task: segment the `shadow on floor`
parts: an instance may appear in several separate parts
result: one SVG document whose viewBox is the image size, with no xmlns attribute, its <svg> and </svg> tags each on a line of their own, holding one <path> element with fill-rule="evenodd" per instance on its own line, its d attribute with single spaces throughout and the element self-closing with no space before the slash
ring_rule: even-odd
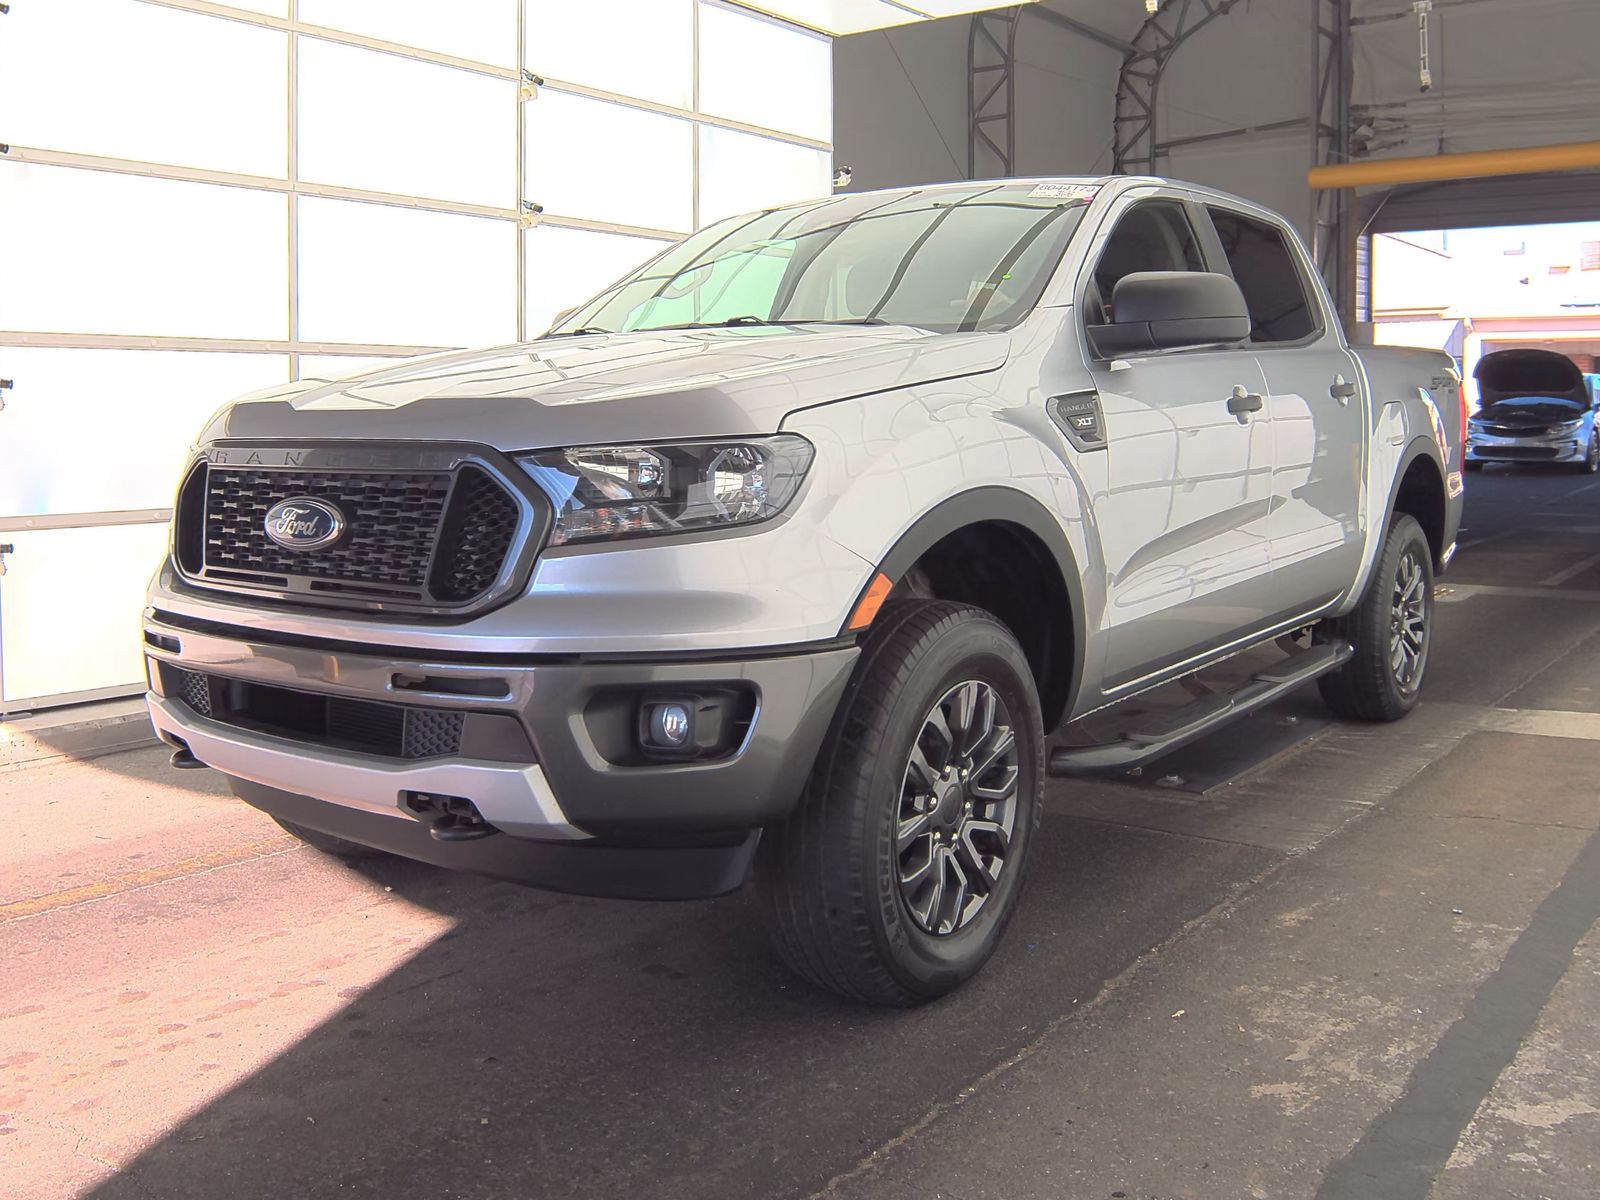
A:
<svg viewBox="0 0 1600 1200">
<path fill-rule="evenodd" d="M 365 870 L 406 898 L 456 918 L 457 926 L 255 1075 L 204 1108 L 91 1194 L 100 1200 L 130 1197 L 517 1196 L 765 1197 L 806 1194 L 912 1123 L 1091 996 L 1129 962 L 1274 858 L 1268 851 L 1047 817 L 1025 899 L 996 961 L 966 991 L 913 1013 L 866 1010 L 812 990 L 791 978 L 766 945 L 748 890 L 724 901 L 652 905 L 561 897 L 449 874 L 401 861 L 379 861 Z"/>
</svg>

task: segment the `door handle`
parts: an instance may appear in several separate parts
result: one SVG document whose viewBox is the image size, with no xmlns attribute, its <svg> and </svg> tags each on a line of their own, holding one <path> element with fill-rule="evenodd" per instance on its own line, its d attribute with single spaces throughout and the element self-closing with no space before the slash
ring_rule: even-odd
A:
<svg viewBox="0 0 1600 1200">
<path fill-rule="evenodd" d="M 1343 406 L 1348 405 L 1350 399 L 1358 394 L 1358 388 L 1355 383 L 1346 381 L 1342 374 L 1338 374 L 1330 388 L 1330 395 Z"/>
<path fill-rule="evenodd" d="M 1236 386 L 1227 404 L 1228 411 L 1237 417 L 1242 425 L 1247 422 L 1251 413 L 1262 411 L 1264 404 L 1263 398 L 1260 394 L 1249 393 L 1243 386 Z"/>
</svg>

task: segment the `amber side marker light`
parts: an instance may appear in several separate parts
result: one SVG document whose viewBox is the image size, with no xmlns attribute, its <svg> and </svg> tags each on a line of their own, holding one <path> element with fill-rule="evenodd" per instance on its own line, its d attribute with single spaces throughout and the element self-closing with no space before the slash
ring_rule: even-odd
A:
<svg viewBox="0 0 1600 1200">
<path fill-rule="evenodd" d="M 867 628 L 873 621 L 892 590 L 894 584 L 887 576 L 880 572 L 874 578 L 858 603 L 846 628 L 850 631 L 857 631 Z"/>
</svg>

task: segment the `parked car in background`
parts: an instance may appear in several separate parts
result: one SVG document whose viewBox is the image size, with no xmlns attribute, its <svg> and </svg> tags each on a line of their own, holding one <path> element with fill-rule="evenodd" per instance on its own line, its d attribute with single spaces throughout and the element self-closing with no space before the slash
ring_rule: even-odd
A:
<svg viewBox="0 0 1600 1200">
<path fill-rule="evenodd" d="M 171 552 L 154 581 L 145 620 L 153 722 L 181 767 L 215 767 L 240 796 L 316 847 L 347 856 L 376 849 L 570 892 L 638 898 L 705 897 L 738 888 L 751 870 L 778 950 L 804 978 L 859 1000 L 907 1006 L 951 990 L 987 961 L 1017 905 L 1048 773 L 1070 776 L 1131 769 L 1313 680 L 1341 716 L 1389 722 L 1417 704 L 1430 656 L 1434 574 L 1451 561 L 1461 514 L 1462 380 L 1441 352 L 1351 346 L 1307 252 L 1285 219 L 1237 197 L 1160 179 L 1116 177 L 949 184 L 834 197 L 725 219 L 672 246 L 530 344 L 444 354 L 336 382 L 306 379 L 226 406 L 204 430 L 177 495 Z M 1130 714 L 1111 741 L 1047 749 L 1046 736 L 1066 723 L 1280 638 L 1285 653 L 1228 694 L 1209 694 L 1178 714 Z"/>
<path fill-rule="evenodd" d="M 1567 463 L 1583 474 L 1600 471 L 1600 437 L 1596 428 L 1596 400 L 1592 376 L 1586 376 L 1568 356 L 1538 349 L 1514 349 L 1491 353 L 1480 360 L 1475 372 L 1480 398 L 1480 410 L 1469 419 L 1466 470 L 1479 471 L 1487 463 Z"/>
</svg>

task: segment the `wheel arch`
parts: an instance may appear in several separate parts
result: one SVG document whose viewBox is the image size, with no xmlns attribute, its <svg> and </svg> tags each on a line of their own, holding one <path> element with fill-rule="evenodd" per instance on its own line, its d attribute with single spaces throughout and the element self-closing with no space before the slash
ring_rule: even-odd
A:
<svg viewBox="0 0 1600 1200">
<path fill-rule="evenodd" d="M 1047 732 L 1056 728 L 1072 711 L 1082 682 L 1086 636 L 1082 579 L 1077 560 L 1061 526 L 1038 500 L 1013 488 L 990 486 L 968 491 L 937 504 L 905 531 L 879 563 L 872 577 L 885 576 L 897 590 L 928 572 L 936 598 L 965 601 L 986 609 L 1008 626 L 1020 642 L 1034 672 Z M 953 564 L 966 561 L 982 569 L 967 581 L 953 576 Z"/>
<path fill-rule="evenodd" d="M 1444 469 L 1439 457 L 1437 443 L 1430 437 L 1417 437 L 1407 448 L 1396 470 L 1385 512 L 1383 530 L 1388 529 L 1397 513 L 1407 513 L 1419 522 L 1428 540 L 1435 571 L 1442 572 L 1446 565 L 1448 506 Z"/>
</svg>

